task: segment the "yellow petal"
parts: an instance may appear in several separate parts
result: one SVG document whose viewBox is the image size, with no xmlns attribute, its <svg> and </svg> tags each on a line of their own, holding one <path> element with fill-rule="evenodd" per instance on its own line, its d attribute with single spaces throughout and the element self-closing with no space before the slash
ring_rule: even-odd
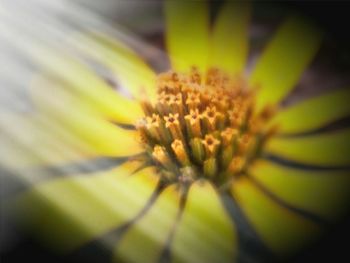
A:
<svg viewBox="0 0 350 263">
<path fill-rule="evenodd" d="M 182 220 L 180 222 L 175 235 L 172 246 L 173 262 L 234 262 L 237 252 L 237 247 L 236 230 L 230 218 L 224 209 L 221 203 L 217 193 L 209 183 L 205 182 L 197 182 L 191 188 L 188 197 Z"/>
<path fill-rule="evenodd" d="M 78 36 L 74 39 L 80 44 L 83 43 L 84 45 L 80 46 L 88 55 L 93 57 L 101 66 L 112 72 L 122 88 L 131 93 L 136 99 L 143 99 L 147 96 L 151 101 L 155 101 L 157 93 L 156 92 L 156 74 L 138 55 L 125 44 L 115 39 L 102 34 L 94 32 L 91 36 Z"/>
<path fill-rule="evenodd" d="M 208 3 L 205 1 L 179 1 L 165 0 L 166 39 L 167 49 L 170 57 L 172 66 L 175 70 L 182 71 L 188 71 L 193 66 L 198 67 L 202 72 L 207 69 L 209 45 L 209 14 Z"/>
<path fill-rule="evenodd" d="M 122 96 L 108 86 L 107 83 L 103 80 L 94 72 L 85 65 L 72 57 L 65 54 L 54 54 L 52 50 L 42 49 L 40 56 L 44 69 L 51 73 L 56 79 L 63 81 L 64 84 L 60 83 L 59 84 L 77 94 L 74 95 L 95 110 L 99 111 L 106 117 L 121 123 L 133 124 L 137 118 L 143 116 L 142 110 L 139 104 Z M 47 95 L 54 96 L 55 94 L 51 93 L 50 83 L 44 82 L 44 87 L 40 87 L 42 79 L 39 75 L 37 80 L 36 78 L 31 86 L 34 91 L 34 95 L 39 97 Z M 39 89 L 45 93 L 42 93 L 34 90 Z"/>
<path fill-rule="evenodd" d="M 39 167 L 54 165 L 59 165 L 84 160 L 90 157 L 96 156 L 81 138 L 76 137 L 46 116 L 36 114 L 32 113 L 19 113 L 1 114 L 0 121 L 3 126 L 0 140 L 2 147 L 2 152 L 0 160 L 3 166 L 19 175 L 28 173 L 28 171 L 35 169 Z M 41 175 L 33 174 L 36 177 Z"/>
<path fill-rule="evenodd" d="M 279 128 L 279 133 L 288 134 L 305 132 L 317 129 L 345 116 L 350 115 L 349 97 L 350 93 L 348 89 L 339 89 L 339 90 L 309 99 L 287 108 L 278 113 L 271 123 L 277 124 Z"/>
<path fill-rule="evenodd" d="M 242 73 L 244 69 L 248 53 L 248 31 L 250 16 L 250 3 L 230 1 L 225 4 L 222 7 L 214 27 L 212 38 L 212 46 L 210 58 L 210 66 L 221 68 L 231 74 Z"/>
<path fill-rule="evenodd" d="M 164 190 L 164 192 L 159 196 L 157 201 L 142 219 L 134 224 L 117 246 L 116 253 L 116 262 L 124 261 L 125 262 L 136 262 L 134 263 L 143 262 L 145 263 L 150 262 L 157 262 L 158 258 L 159 258 L 164 247 L 169 234 L 176 220 L 176 215 L 179 208 L 179 195 L 174 185 Z"/>
<path fill-rule="evenodd" d="M 143 151 L 137 137 L 138 136 L 137 131 L 123 129 L 105 120 L 88 107 L 80 102 L 79 98 L 72 96 L 73 95 L 60 87 L 56 89 L 54 94 L 44 94 L 41 102 L 40 103 L 44 108 L 46 114 L 56 121 L 60 122 L 64 128 L 80 138 L 98 154 L 110 156 L 127 156 L 139 153 Z"/>
<path fill-rule="evenodd" d="M 322 216 L 323 218 L 336 219 L 343 212 L 347 209 L 348 202 L 350 195 L 350 175 L 349 171 L 314 171 L 297 169 L 276 164 L 266 161 L 259 161 L 250 170 L 251 175 L 268 188 L 268 189 L 279 197 L 295 207 L 302 208 L 306 210 Z"/>
<path fill-rule="evenodd" d="M 299 249 L 320 231 L 319 227 L 280 206 L 267 197 L 255 187 L 245 178 L 242 177 L 233 184 L 232 192 L 238 203 L 252 225 L 268 247 L 274 251 L 279 255 L 284 256 L 287 254 L 293 253 Z"/>
<path fill-rule="evenodd" d="M 135 163 L 125 163 L 125 164 L 111 171 L 98 173 L 91 175 L 72 175 L 72 177 L 56 180 L 43 184 L 35 186 L 28 192 L 19 197 L 16 202 L 16 206 L 19 210 L 23 223 L 29 227 L 31 231 L 43 239 L 46 244 L 59 251 L 66 252 L 75 249 L 109 230 L 113 229 L 133 218 L 145 205 L 149 197 L 155 189 L 157 182 L 153 169 L 149 168 L 141 171 L 131 176 L 130 173 L 136 168 Z"/>
<path fill-rule="evenodd" d="M 87 143 L 91 148 L 95 149 L 96 153 L 107 156 L 129 156 L 141 153 L 143 149 L 138 140 L 138 132 L 133 130 L 126 130 L 118 127 L 108 122 L 92 116 L 87 116 L 76 113 L 72 113 L 68 116 L 67 114 L 61 115 L 56 115 L 62 122 L 69 129 Z"/>
<path fill-rule="evenodd" d="M 299 162 L 303 164 L 308 164 L 320 166 L 346 166 L 350 164 L 350 129 L 343 129 L 345 130 L 336 131 L 329 133 L 314 135 L 310 135 L 294 137 L 279 137 L 271 138 L 264 149 L 268 152 L 288 160 Z"/>
<path fill-rule="evenodd" d="M 296 17 L 291 17 L 282 24 L 273 38 L 261 55 L 254 69 L 250 78 L 251 84 L 260 86 L 259 93 L 257 97 L 258 109 L 269 103 L 277 103 L 285 97 L 298 82 L 303 72 L 307 67 L 320 47 L 321 41 L 321 34 L 315 28 Z"/>
</svg>

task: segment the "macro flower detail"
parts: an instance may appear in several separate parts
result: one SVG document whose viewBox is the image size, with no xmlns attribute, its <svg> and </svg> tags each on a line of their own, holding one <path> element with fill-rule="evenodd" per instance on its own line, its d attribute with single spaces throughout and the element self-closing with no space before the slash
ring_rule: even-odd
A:
<svg viewBox="0 0 350 263">
<path fill-rule="evenodd" d="M 67 39 L 73 55 L 40 46 L 34 48 L 33 53 L 39 55 L 39 72 L 32 84 L 31 93 L 35 111 L 8 133 L 23 134 L 31 130 L 30 139 L 38 143 L 38 149 L 23 147 L 9 153 L 15 159 L 4 164 L 16 172 L 24 171 L 28 175 L 24 180 L 34 184 L 16 199 L 20 221 L 52 248 L 71 257 L 98 262 L 269 262 L 293 254 L 321 234 L 344 213 L 349 195 L 350 179 L 348 171 L 350 165 L 349 128 L 328 131 L 321 128 L 350 114 L 347 89 L 339 89 L 287 106 L 282 104 L 313 60 L 322 43 L 322 33 L 297 16 L 285 18 L 252 66 L 248 68 L 249 28 L 252 7 L 246 3 L 227 1 L 212 20 L 207 1 L 170 1 L 164 1 L 165 31 L 166 47 L 171 66 L 156 73 L 130 45 L 114 37 L 97 32 L 80 33 Z M 107 76 L 101 73 L 101 68 L 108 72 Z M 26 145 L 26 141 L 14 143 Z"/>
<path fill-rule="evenodd" d="M 262 125 L 270 119 L 272 112 L 268 107 L 258 114 L 253 112 L 254 96 L 246 87 L 247 83 L 239 77 L 235 79 L 217 69 L 209 69 L 207 74 L 201 74 L 194 67 L 189 74 L 179 74 L 175 72 L 161 73 L 157 81 L 158 100 L 153 106 L 147 99 L 141 102 L 146 117 L 139 119 L 136 127 L 140 134 L 142 143 L 147 153 L 144 162 L 151 163 L 159 168 L 159 175 L 164 182 L 168 184 L 176 183 L 185 188 L 197 180 L 206 179 L 210 181 L 219 188 L 230 185 L 235 178 L 244 173 L 257 156 L 264 143 L 273 132 L 273 128 L 267 128 Z"/>
</svg>

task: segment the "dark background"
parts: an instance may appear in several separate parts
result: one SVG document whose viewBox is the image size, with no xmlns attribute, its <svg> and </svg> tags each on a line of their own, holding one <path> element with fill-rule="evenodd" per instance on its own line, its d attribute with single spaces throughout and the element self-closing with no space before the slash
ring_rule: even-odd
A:
<svg viewBox="0 0 350 263">
<path fill-rule="evenodd" d="M 310 18 L 316 22 L 320 27 L 324 29 L 337 44 L 337 60 L 340 61 L 339 68 L 345 72 L 350 72 L 350 40 L 349 28 L 350 22 L 350 4 L 345 1 L 294 1 L 290 2 L 279 2 L 280 5 L 296 10 L 305 16 Z M 337 225 L 319 241 L 306 249 L 288 261 L 289 263 L 318 262 L 350 262 L 349 243 L 350 245 L 350 213 L 344 220 Z M 17 245 L 0 257 L 0 261 L 6 263 L 13 263 L 22 262 L 25 260 L 40 263 L 40 262 L 61 263 L 67 262 L 67 260 L 51 254 L 44 248 L 29 238 L 23 238 Z M 259 1 L 259 5 L 266 4 L 274 4 L 277 2 Z"/>
</svg>

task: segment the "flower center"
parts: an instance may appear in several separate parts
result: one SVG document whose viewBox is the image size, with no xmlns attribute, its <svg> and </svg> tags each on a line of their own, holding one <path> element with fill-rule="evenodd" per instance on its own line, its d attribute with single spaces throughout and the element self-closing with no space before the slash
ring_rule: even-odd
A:
<svg viewBox="0 0 350 263">
<path fill-rule="evenodd" d="M 143 145 L 147 153 L 147 161 L 158 167 L 159 172 L 163 179 L 173 183 L 190 182 L 201 178 L 205 178 L 220 186 L 245 173 L 249 167 L 259 155 L 262 145 L 273 131 L 264 124 L 272 117 L 272 109 L 266 108 L 257 114 L 254 110 L 255 97 L 244 78 L 234 78 L 217 69 L 210 69 L 206 74 L 202 74 L 194 67 L 189 74 L 185 74 L 174 72 L 168 72 L 160 74 L 157 81 L 158 99 L 156 103 L 152 104 L 148 101 L 142 101 L 145 117 L 139 120 L 136 126 L 141 136 Z"/>
</svg>

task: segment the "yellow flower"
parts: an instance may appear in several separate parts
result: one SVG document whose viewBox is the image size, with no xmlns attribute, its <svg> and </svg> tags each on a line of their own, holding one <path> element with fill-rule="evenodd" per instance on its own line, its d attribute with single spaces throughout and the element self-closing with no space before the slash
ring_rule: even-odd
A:
<svg viewBox="0 0 350 263">
<path fill-rule="evenodd" d="M 26 180 L 36 184 L 20 197 L 18 201 L 25 223 L 51 246 L 62 252 L 93 258 L 98 262 L 113 258 L 128 262 L 230 262 L 238 260 L 270 260 L 293 253 L 313 237 L 318 235 L 339 216 L 349 191 L 350 179 L 347 169 L 350 163 L 349 130 L 343 129 L 331 132 L 315 133 L 322 127 L 350 113 L 348 102 L 348 90 L 340 89 L 285 108 L 279 104 L 299 81 L 301 75 L 313 59 L 321 44 L 321 33 L 297 17 L 287 18 L 280 26 L 249 74 L 245 72 L 249 47 L 248 30 L 251 10 L 249 4 L 228 1 L 221 9 L 210 30 L 208 4 L 203 1 L 165 1 L 166 43 L 171 65 L 170 71 L 158 75 L 130 48 L 116 39 L 97 33 L 77 36 L 72 43 L 79 56 L 75 58 L 42 48 L 40 59 L 45 70 L 33 83 L 33 99 L 38 112 L 13 132 L 34 131 L 38 149 L 22 148 L 9 154 L 14 157 L 6 165 L 13 169 L 27 172 Z M 115 77 L 120 87 L 116 92 L 94 67 L 103 66 Z"/>
</svg>

